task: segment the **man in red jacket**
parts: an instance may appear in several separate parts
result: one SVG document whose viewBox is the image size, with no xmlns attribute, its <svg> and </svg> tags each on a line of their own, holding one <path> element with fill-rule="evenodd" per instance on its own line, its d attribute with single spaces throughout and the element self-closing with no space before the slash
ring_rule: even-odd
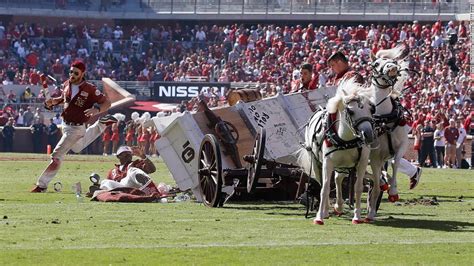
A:
<svg viewBox="0 0 474 266">
<path fill-rule="evenodd" d="M 69 78 L 64 84 L 64 89 L 62 95 L 56 98 L 50 98 L 45 101 L 45 106 L 48 108 L 62 104 L 64 105 L 64 110 L 62 114 L 63 120 L 63 134 L 51 155 L 52 159 L 50 163 L 38 179 L 36 186 L 30 191 L 34 193 L 46 192 L 48 184 L 56 175 L 67 152 L 71 150 L 77 153 L 86 147 L 102 134 L 107 126 L 117 122 L 117 119 L 110 115 L 106 115 L 98 120 L 91 126 L 86 129 L 86 123 L 91 117 L 107 111 L 111 107 L 111 102 L 106 95 L 97 89 L 95 85 L 86 81 L 84 77 L 86 68 L 83 62 L 79 61 L 75 61 L 71 65 L 69 73 Z"/>
</svg>

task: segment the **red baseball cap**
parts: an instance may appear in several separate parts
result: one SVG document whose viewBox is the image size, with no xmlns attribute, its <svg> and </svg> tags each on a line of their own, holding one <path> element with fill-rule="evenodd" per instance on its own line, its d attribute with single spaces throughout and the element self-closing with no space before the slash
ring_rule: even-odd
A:
<svg viewBox="0 0 474 266">
<path fill-rule="evenodd" d="M 85 72 L 85 68 L 86 70 L 85 64 L 81 61 L 77 61 L 79 60 L 75 61 L 71 64 L 71 67 L 73 67 L 77 68 L 83 72 Z"/>
</svg>

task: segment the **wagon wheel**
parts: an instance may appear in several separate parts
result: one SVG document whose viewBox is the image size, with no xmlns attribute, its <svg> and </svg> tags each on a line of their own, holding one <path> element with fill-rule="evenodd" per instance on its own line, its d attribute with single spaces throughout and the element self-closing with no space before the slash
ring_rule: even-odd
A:
<svg viewBox="0 0 474 266">
<path fill-rule="evenodd" d="M 226 137 L 226 131 L 231 135 L 234 142 L 236 144 L 239 138 L 239 134 L 237 129 L 234 125 L 229 122 L 225 121 L 222 121 L 222 123 L 217 123 L 215 126 L 215 132 L 219 139 L 223 140 L 224 141 L 230 141 L 227 139 L 229 136 Z M 222 127 L 226 127 L 227 129 L 228 130 L 223 129 Z"/>
<path fill-rule="evenodd" d="M 203 203 L 209 207 L 217 207 L 221 199 L 222 179 L 222 163 L 220 147 L 215 136 L 211 134 L 206 134 L 201 142 L 199 155 L 198 172 L 199 187 L 203 198 Z"/>
<path fill-rule="evenodd" d="M 249 164 L 248 170 L 247 185 L 247 192 L 250 193 L 256 186 L 256 181 L 260 175 L 261 170 L 263 163 L 263 157 L 265 148 L 266 136 L 266 130 L 262 127 L 260 131 L 256 136 L 255 142 L 253 148 L 252 159 L 253 163 Z"/>
</svg>

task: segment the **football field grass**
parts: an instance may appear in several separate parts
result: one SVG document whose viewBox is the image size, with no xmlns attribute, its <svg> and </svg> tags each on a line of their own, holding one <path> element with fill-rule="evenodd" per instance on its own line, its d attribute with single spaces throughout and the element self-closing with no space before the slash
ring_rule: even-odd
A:
<svg viewBox="0 0 474 266">
<path fill-rule="evenodd" d="M 79 181 L 85 191 L 91 184 L 88 177 L 93 171 L 103 177 L 116 161 L 115 157 L 68 155 L 55 181 L 60 180 L 63 184 L 62 193 L 55 192 L 50 185 L 48 193 L 36 194 L 29 193 L 38 176 L 50 162 L 46 155 L 0 153 L 0 265 L 86 265 L 221 265 L 318 265 L 322 264 L 351 265 L 472 265 L 474 258 L 474 170 L 424 169 L 420 185 L 414 190 L 408 190 L 408 179 L 402 174 L 399 179 L 400 203 L 396 204 L 388 203 L 385 196 L 379 212 L 378 220 L 371 224 L 352 225 L 349 209 L 340 217 L 331 216 L 323 226 L 313 225 L 311 219 L 304 219 L 304 206 L 291 202 L 236 202 L 231 200 L 224 208 L 209 208 L 194 202 L 166 203 L 101 203 L 88 201 L 78 202 L 70 186 Z M 175 184 L 161 159 L 153 159 L 159 171 L 151 175 L 156 182 Z M 435 206 L 429 201 L 436 196 Z"/>
</svg>

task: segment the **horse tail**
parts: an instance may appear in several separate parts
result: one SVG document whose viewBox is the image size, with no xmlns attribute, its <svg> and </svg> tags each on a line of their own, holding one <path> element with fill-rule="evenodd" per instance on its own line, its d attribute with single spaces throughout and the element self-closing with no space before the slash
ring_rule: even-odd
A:
<svg viewBox="0 0 474 266">
<path fill-rule="evenodd" d="M 305 147 L 299 149 L 295 152 L 296 162 L 302 169 L 305 173 L 309 175 L 315 173 L 312 173 L 312 160 L 313 160 L 312 156 L 312 152 Z"/>
<path fill-rule="evenodd" d="M 316 145 L 314 135 L 317 129 L 318 124 L 322 123 L 321 119 L 322 119 L 324 112 L 319 110 L 317 113 L 313 115 L 305 129 L 305 142 L 301 144 L 304 146 L 293 153 L 296 160 L 297 165 L 309 176 L 316 176 L 316 180 L 320 183 L 320 178 L 318 173 L 315 173 L 315 169 L 317 169 L 317 164 L 319 163 L 314 152 L 317 152 L 315 148 Z"/>
</svg>

